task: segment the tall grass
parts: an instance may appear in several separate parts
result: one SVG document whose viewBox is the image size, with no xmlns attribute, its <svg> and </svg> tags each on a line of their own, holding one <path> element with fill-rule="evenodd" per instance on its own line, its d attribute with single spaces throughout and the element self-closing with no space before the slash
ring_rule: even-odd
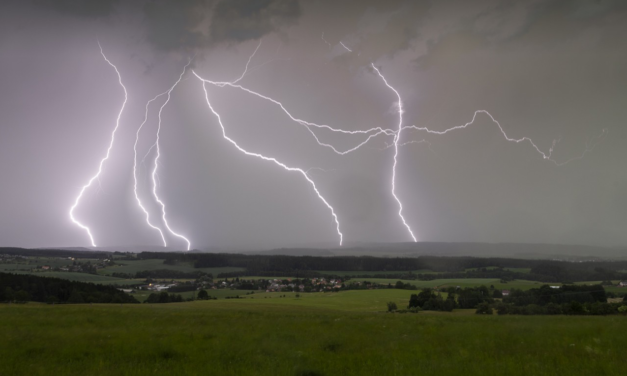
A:
<svg viewBox="0 0 627 376">
<path fill-rule="evenodd" d="M 242 301 L 209 301 L 188 303 L 151 305 L 0 305 L 0 375 L 378 375 L 624 375 L 627 320 L 621 316 L 599 317 L 508 317 L 448 314 L 393 314 L 332 309 L 306 305 L 290 305 L 283 299 L 249 300 Z"/>
</svg>

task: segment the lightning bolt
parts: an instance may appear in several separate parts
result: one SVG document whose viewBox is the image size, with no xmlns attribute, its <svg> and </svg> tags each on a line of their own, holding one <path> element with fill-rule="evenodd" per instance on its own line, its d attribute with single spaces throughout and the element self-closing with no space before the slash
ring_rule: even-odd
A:
<svg viewBox="0 0 627 376">
<path fill-rule="evenodd" d="M 548 152 L 543 152 L 532 139 L 525 137 L 518 139 L 510 137 L 492 115 L 484 110 L 476 111 L 471 121 L 463 125 L 452 127 L 443 131 L 435 131 L 425 127 L 419 127 L 414 125 L 408 126 L 403 125 L 403 103 L 400 93 L 393 87 L 389 83 L 378 68 L 374 64 L 370 65 L 382 80 L 386 87 L 393 91 L 398 100 L 395 104 L 398 106 L 399 122 L 396 130 L 380 127 L 376 127 L 365 130 L 350 131 L 324 124 L 319 124 L 300 119 L 291 114 L 280 101 L 239 85 L 235 82 L 213 81 L 202 78 L 194 73 L 203 83 L 203 87 L 206 93 L 206 83 L 222 88 L 227 86 L 241 90 L 275 104 L 293 121 L 305 127 L 314 138 L 318 145 L 329 148 L 338 155 L 344 155 L 358 150 L 379 135 L 393 136 L 393 143 L 387 147 L 394 147 L 394 152 L 392 170 L 391 193 L 399 207 L 398 215 L 412 238 L 416 242 L 417 238 L 403 215 L 403 205 L 396 192 L 396 180 L 399 151 L 399 147 L 415 143 L 429 143 L 425 140 L 400 143 L 402 130 L 409 130 L 423 131 L 429 134 L 443 135 L 456 130 L 465 129 L 475 122 L 478 113 L 485 113 L 495 123 L 506 140 L 517 143 L 528 142 L 542 157 L 558 166 L 562 166 L 575 160 L 581 159 L 597 145 L 606 135 L 607 130 L 603 130 L 602 134 L 598 136 L 592 146 L 586 144 L 586 148 L 582 155 L 560 163 L 552 158 L 552 153 L 558 141 L 554 141 Z M 347 135 L 367 135 L 366 139 L 354 146 L 345 150 L 339 150 L 334 146 L 328 143 L 322 142 L 313 129 L 319 129 Z M 259 47 L 255 51 L 248 61 L 245 71 Z M 352 51 L 341 42 L 342 46 L 352 53 Z M 244 77 L 244 73 L 237 81 Z M 207 98 L 210 109 L 211 106 Z"/>
<path fill-rule="evenodd" d="M 608 134 L 608 129 L 602 129 L 601 134 L 593 138 L 594 141 L 591 146 L 588 141 L 582 154 L 562 162 L 559 162 L 552 157 L 555 147 L 560 140 L 554 140 L 551 146 L 547 152 L 542 151 L 532 139 L 528 137 L 516 138 L 510 137 L 499 122 L 486 110 L 477 110 L 470 121 L 462 125 L 455 126 L 441 131 L 437 131 L 424 127 L 419 127 L 414 125 L 405 127 L 402 128 L 412 130 L 423 131 L 429 134 L 444 135 L 453 131 L 466 129 L 474 123 L 479 114 L 486 114 L 494 124 L 495 124 L 506 141 L 516 143 L 528 143 L 541 155 L 543 159 L 549 161 L 559 167 L 563 166 L 576 160 L 581 160 L 599 144 Z"/>
<path fill-rule="evenodd" d="M 185 67 L 183 71 L 173 86 L 163 94 L 167 96 L 166 100 L 159 109 L 158 116 L 158 124 L 156 136 L 156 141 L 154 145 L 156 151 L 156 155 L 154 161 L 154 167 L 151 174 L 152 180 L 152 192 L 155 200 L 160 205 L 162 213 L 162 219 L 165 226 L 172 235 L 184 240 L 187 244 L 187 250 L 189 251 L 191 247 L 191 243 L 189 239 L 173 230 L 169 225 L 166 216 L 166 207 L 164 202 L 159 197 L 157 193 L 157 180 L 156 178 L 159 164 L 158 164 L 161 154 L 159 142 L 160 142 L 160 133 L 162 121 L 162 112 L 165 106 L 168 104 L 171 97 L 171 93 L 181 80 L 191 62 L 191 59 Z M 165 237 L 164 239 L 164 245 L 165 243 Z"/>
<path fill-rule="evenodd" d="M 105 55 L 103 51 L 102 46 L 98 43 L 100 50 L 100 52 L 104 59 L 115 71 L 118 77 L 118 81 L 124 92 L 124 101 L 116 119 L 116 124 L 111 135 L 111 139 L 104 158 L 102 158 L 99 164 L 97 173 L 82 187 L 71 208 L 70 209 L 69 214 L 71 221 L 84 230 L 85 230 L 90 240 L 93 247 L 96 247 L 96 243 L 89 227 L 78 221 L 74 216 L 74 211 L 79 204 L 84 192 L 91 186 L 94 181 L 98 179 L 103 169 L 104 164 L 109 158 L 115 139 L 115 135 L 120 125 L 120 120 L 128 99 L 128 94 L 126 88 L 122 82 L 122 79 L 120 73 L 117 68 Z"/>
<path fill-rule="evenodd" d="M 291 120 L 307 129 L 319 146 L 330 148 L 335 154 L 344 155 L 356 151 L 379 135 L 393 136 L 393 142 L 383 149 L 394 148 L 391 185 L 391 193 L 398 205 L 398 215 L 411 237 L 416 242 L 417 238 L 403 214 L 404 208 L 397 192 L 397 169 L 399 162 L 399 148 L 405 145 L 417 143 L 430 143 L 425 140 L 400 142 L 403 130 L 425 132 L 432 135 L 444 135 L 451 132 L 468 128 L 474 124 L 479 114 L 487 115 L 497 127 L 506 141 L 516 143 L 527 143 L 545 159 L 560 167 L 576 160 L 582 159 L 598 145 L 608 133 L 607 129 L 603 129 L 602 133 L 588 142 L 582 154 L 560 163 L 552 157 L 559 140 L 554 140 L 550 148 L 545 152 L 529 137 L 515 138 L 509 136 L 499 122 L 487 110 L 476 110 L 470 122 L 440 131 L 414 125 L 408 126 L 403 125 L 403 101 L 399 92 L 387 80 L 378 68 L 371 62 L 371 66 L 388 89 L 394 92 L 397 100 L 394 104 L 398 109 L 398 123 L 395 129 L 376 127 L 364 130 L 351 131 L 324 124 L 318 124 L 300 119 L 291 114 L 283 104 L 277 100 L 237 84 L 248 74 L 250 64 L 261 46 L 261 40 L 247 61 L 243 72 L 238 78 L 230 82 L 206 80 L 193 71 L 192 72 L 202 83 L 205 99 L 210 110 L 216 118 L 221 129 L 223 138 L 244 154 L 275 164 L 288 171 L 299 173 L 311 186 L 318 197 L 330 211 L 335 221 L 340 247 L 344 241 L 338 218 L 333 208 L 320 192 L 309 174 L 312 169 L 306 170 L 289 166 L 275 158 L 249 151 L 243 148 L 227 135 L 226 129 L 221 117 L 210 102 L 207 84 L 220 88 L 229 87 L 241 90 L 277 105 Z M 158 123 L 155 142 L 151 147 L 141 163 L 155 150 L 154 167 L 151 173 L 152 195 L 161 208 L 161 217 L 164 225 L 170 234 L 187 242 L 187 250 L 191 249 L 191 241 L 184 236 L 172 230 L 167 220 L 166 205 L 157 193 L 157 184 L 159 161 L 161 157 L 160 138 L 163 110 L 170 100 L 172 92 L 180 82 L 191 63 L 191 58 L 177 80 L 168 90 L 156 96 L 146 104 L 144 120 L 138 128 L 134 145 L 134 161 L 133 172 L 135 197 L 138 205 L 145 215 L 148 226 L 158 231 L 165 247 L 168 244 L 163 230 L 151 222 L 149 213 L 143 205 L 138 193 L 137 164 L 138 160 L 137 149 L 141 130 L 147 121 L 149 108 L 152 103 L 162 96 L 167 96 L 158 112 Z M 70 219 L 79 227 L 86 231 L 91 241 L 92 246 L 96 246 L 90 228 L 75 219 L 74 212 L 85 192 L 95 180 L 99 180 L 104 164 L 109 158 L 128 98 L 128 94 L 117 67 L 107 59 L 99 43 L 101 54 L 107 63 L 116 71 L 120 86 L 124 89 L 125 98 L 117 118 L 105 156 L 100 161 L 97 173 L 83 186 L 69 211 Z M 355 145 L 344 150 L 340 150 L 331 144 L 321 141 L 314 129 L 354 136 L 366 137 Z M 354 52 L 341 41 L 340 45 L 349 52 Z M 328 44 L 322 33 L 321 38 Z"/>
<path fill-rule="evenodd" d="M 272 157 L 268 157 L 258 153 L 250 152 L 241 147 L 232 139 L 227 135 L 226 130 L 219 113 L 215 110 L 210 101 L 206 85 L 208 83 L 214 84 L 213 82 L 206 80 L 199 76 L 196 72 L 192 71 L 193 73 L 202 83 L 206 101 L 209 108 L 217 119 L 222 131 L 223 138 L 230 142 L 233 146 L 246 155 L 258 158 L 275 164 L 290 172 L 296 172 L 302 175 L 311 186 L 319 198 L 330 211 L 336 224 L 336 229 L 339 236 L 339 244 L 342 245 L 343 241 L 343 235 L 340 230 L 340 226 L 338 218 L 333 208 L 318 190 L 313 180 L 309 178 L 306 171 L 299 168 L 290 167 Z"/>
<path fill-rule="evenodd" d="M 394 136 L 394 152 L 392 172 L 392 181 L 391 183 L 392 187 L 391 191 L 392 195 L 397 202 L 399 207 L 398 214 L 413 240 L 416 243 L 417 239 L 403 215 L 403 205 L 396 193 L 396 170 L 398 162 L 399 142 L 403 128 L 403 103 L 399 92 L 389 84 L 385 77 L 381 74 L 380 70 L 372 63 L 371 65 L 388 88 L 392 90 L 396 95 L 398 99 L 398 111 L 399 117 L 398 130 Z"/>
<path fill-rule="evenodd" d="M 140 209 L 144 212 L 148 226 L 158 231 L 165 247 L 167 246 L 167 244 L 163 231 L 158 227 L 154 225 L 150 222 L 150 215 L 143 205 L 139 197 L 137 189 L 138 189 L 137 168 L 137 146 L 139 141 L 140 133 L 148 118 L 148 112 L 150 104 L 157 99 L 165 94 L 165 92 L 156 96 L 152 99 L 147 102 L 145 109 L 145 116 L 144 120 L 140 125 L 136 133 L 136 137 L 134 145 L 134 164 L 133 168 L 134 188 L 134 192 L 135 198 Z"/>
<path fill-rule="evenodd" d="M 341 41 L 339 42 L 341 46 L 349 52 L 354 52 L 349 48 Z"/>
</svg>

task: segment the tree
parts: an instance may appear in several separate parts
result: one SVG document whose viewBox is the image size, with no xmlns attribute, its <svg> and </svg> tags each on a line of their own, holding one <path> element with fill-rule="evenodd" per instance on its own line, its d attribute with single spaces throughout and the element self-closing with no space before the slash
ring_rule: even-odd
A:
<svg viewBox="0 0 627 376">
<path fill-rule="evenodd" d="M 388 312 L 393 312 L 397 310 L 397 306 L 395 302 L 387 302 Z"/>
<path fill-rule="evenodd" d="M 483 314 L 492 315 L 493 313 L 493 311 L 489 304 L 485 302 L 481 302 L 483 303 L 478 304 L 476 312 L 476 314 Z"/>
<path fill-rule="evenodd" d="M 423 307 L 424 304 L 432 298 L 435 298 L 436 296 L 431 289 L 426 289 L 417 294 L 413 294 L 411 295 L 408 308 L 417 307 Z"/>
<path fill-rule="evenodd" d="M 20 290 L 15 293 L 15 300 L 19 302 L 25 302 L 30 300 L 30 295 L 27 291 L 23 290 Z"/>
<path fill-rule="evenodd" d="M 198 292 L 197 297 L 198 300 L 208 300 L 209 298 L 209 296 L 206 290 L 203 289 Z"/>
<path fill-rule="evenodd" d="M 418 295 L 416 294 L 412 294 L 410 297 L 408 308 L 411 308 L 420 307 L 419 302 Z"/>
<path fill-rule="evenodd" d="M 70 295 L 68 302 L 69 303 L 77 304 L 84 303 L 84 300 L 81 294 L 77 290 L 73 290 Z"/>
<path fill-rule="evenodd" d="M 12 301 L 15 300 L 15 293 L 13 289 L 9 287 L 8 286 L 5 290 L 4 295 L 4 300 L 8 301 Z"/>
<path fill-rule="evenodd" d="M 161 303 L 169 303 L 170 301 L 170 297 L 168 293 L 164 291 L 158 295 L 158 302 Z"/>
</svg>

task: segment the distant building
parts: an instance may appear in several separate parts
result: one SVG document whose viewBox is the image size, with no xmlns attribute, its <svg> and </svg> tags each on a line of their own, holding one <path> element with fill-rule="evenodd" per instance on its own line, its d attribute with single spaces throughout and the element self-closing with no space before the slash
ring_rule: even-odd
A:
<svg viewBox="0 0 627 376">
<path fill-rule="evenodd" d="M 505 296 L 509 296 L 510 292 L 510 290 L 502 290 L 502 294 L 505 298 Z"/>
<path fill-rule="evenodd" d="M 627 281 L 622 281 L 619 283 L 619 287 L 627 287 Z"/>
</svg>

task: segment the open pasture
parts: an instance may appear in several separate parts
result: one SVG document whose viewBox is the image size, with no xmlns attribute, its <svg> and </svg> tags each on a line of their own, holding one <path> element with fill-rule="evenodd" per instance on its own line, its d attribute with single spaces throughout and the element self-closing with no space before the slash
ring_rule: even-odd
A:
<svg viewBox="0 0 627 376">
<path fill-rule="evenodd" d="M 256 299 L 199 301 L 173 304 L 109 305 L 46 305 L 42 304 L 0 305 L 0 375 L 155 375 L 378 375 L 620 375 L 624 374 L 627 320 L 623 317 L 478 316 L 467 312 L 402 314 L 382 313 L 378 301 L 384 304 L 390 293 L 409 293 L 401 290 L 372 290 L 320 295 L 305 299 L 296 297 Z M 369 306 L 380 308 L 378 312 L 368 310 Z"/>
</svg>

